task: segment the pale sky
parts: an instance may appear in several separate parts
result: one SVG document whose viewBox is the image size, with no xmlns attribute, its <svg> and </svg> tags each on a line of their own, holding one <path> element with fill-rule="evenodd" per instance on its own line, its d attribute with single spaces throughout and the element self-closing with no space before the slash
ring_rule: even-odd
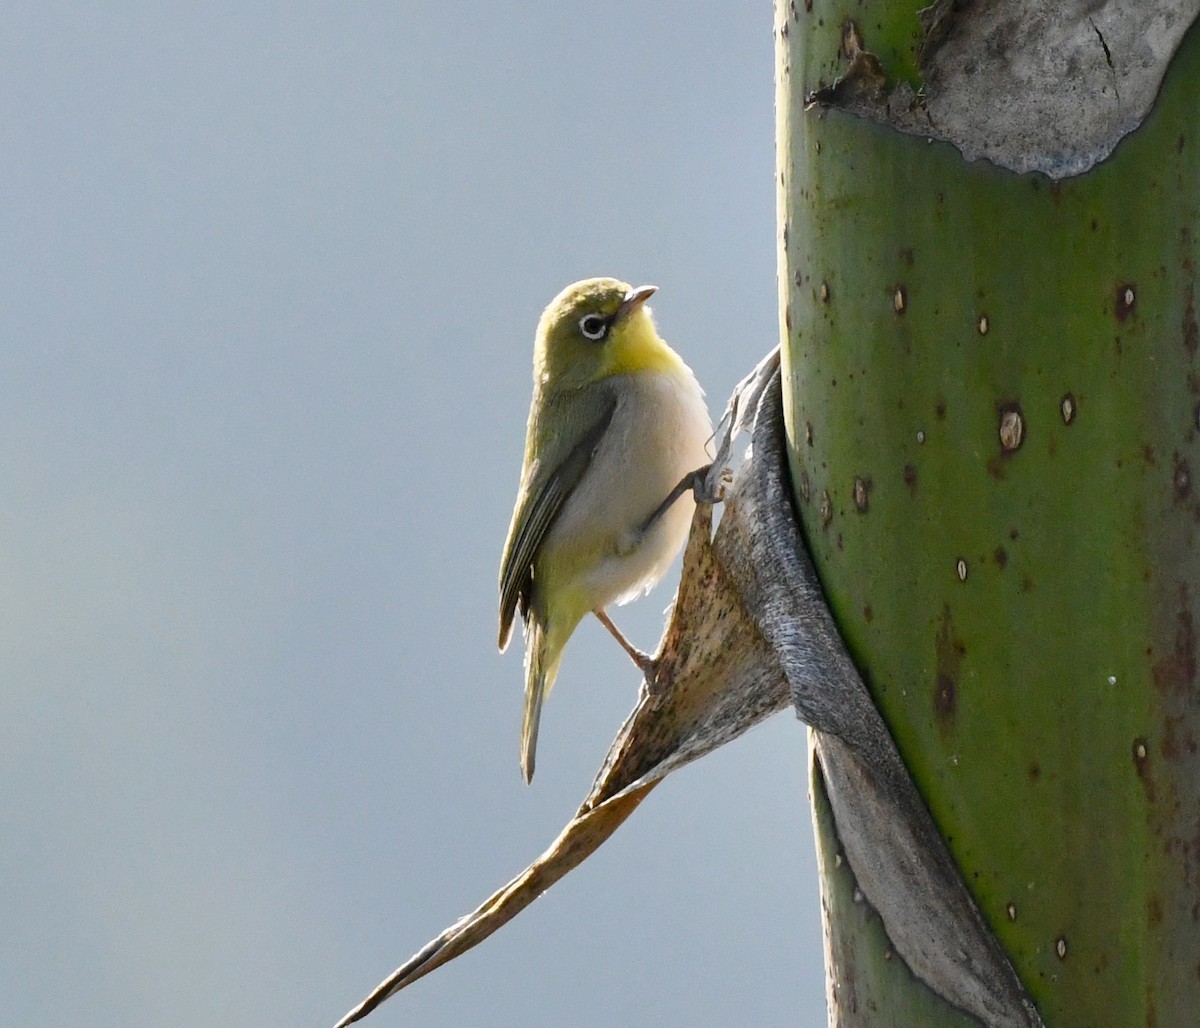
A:
<svg viewBox="0 0 1200 1028">
<path fill-rule="evenodd" d="M 653 302 L 660 329 L 695 369 L 718 415 L 733 384 L 777 341 L 771 5 L 615 2 L 599 5 L 379 3 L 68 4 L 44 1 L 6 6 L 0 61 L 0 650 L 5 682 L 0 694 L 0 1020 L 7 1024 L 113 1026 L 329 1026 L 400 962 L 538 856 L 574 812 L 636 695 L 639 675 L 597 623 L 585 623 L 572 641 L 543 714 L 535 782 L 526 788 L 517 769 L 522 686 L 520 648 L 495 653 L 496 571 L 516 487 L 529 394 L 532 333 L 542 306 L 570 280 L 604 274 L 661 287 Z M 666 781 L 596 855 L 477 949 L 394 998 L 364 1022 L 370 1026 L 822 1025 L 825 1003 L 803 726 L 786 713 Z M 614 618 L 639 646 L 654 647 L 675 576 Z"/>
</svg>

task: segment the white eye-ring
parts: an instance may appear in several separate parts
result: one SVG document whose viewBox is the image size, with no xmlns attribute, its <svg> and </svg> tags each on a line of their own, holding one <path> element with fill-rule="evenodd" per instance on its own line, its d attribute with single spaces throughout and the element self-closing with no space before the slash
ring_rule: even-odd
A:
<svg viewBox="0 0 1200 1028">
<path fill-rule="evenodd" d="M 592 313 L 582 317 L 579 322 L 579 329 L 582 335 L 591 340 L 602 340 L 606 335 L 609 328 L 609 321 L 601 315 Z"/>
</svg>

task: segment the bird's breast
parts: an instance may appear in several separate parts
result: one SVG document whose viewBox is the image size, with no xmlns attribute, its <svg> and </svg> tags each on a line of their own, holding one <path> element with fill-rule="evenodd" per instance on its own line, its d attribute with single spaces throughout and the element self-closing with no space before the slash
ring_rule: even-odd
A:
<svg viewBox="0 0 1200 1028">
<path fill-rule="evenodd" d="M 687 368 L 680 372 L 641 372 L 617 376 L 610 382 L 619 398 L 613 417 L 576 489 L 566 501 L 535 562 L 535 578 L 552 588 L 559 583 L 582 592 L 593 609 L 631 598 L 658 582 L 685 539 L 694 504 L 689 491 L 644 533 L 641 528 L 681 479 L 712 459 L 707 449 L 712 429 L 701 389 Z"/>
</svg>

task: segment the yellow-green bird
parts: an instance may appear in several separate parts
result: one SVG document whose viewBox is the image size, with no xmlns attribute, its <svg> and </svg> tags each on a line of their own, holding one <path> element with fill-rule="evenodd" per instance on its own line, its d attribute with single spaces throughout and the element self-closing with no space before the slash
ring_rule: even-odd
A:
<svg viewBox="0 0 1200 1028">
<path fill-rule="evenodd" d="M 586 613 L 594 612 L 644 671 L 650 658 L 630 646 L 608 618 L 604 609 L 649 590 L 660 579 L 686 538 L 694 501 L 683 480 L 710 460 L 706 450 L 712 432 L 704 395 L 690 368 L 659 336 L 646 303 L 656 286 L 633 287 L 612 278 L 595 278 L 569 285 L 546 307 L 538 326 L 534 347 L 533 391 L 520 484 L 500 567 L 499 648 L 506 649 L 518 609 L 525 624 L 525 697 L 520 764 L 527 783 L 533 776 L 541 706 L 554 681 L 567 640 Z"/>
</svg>

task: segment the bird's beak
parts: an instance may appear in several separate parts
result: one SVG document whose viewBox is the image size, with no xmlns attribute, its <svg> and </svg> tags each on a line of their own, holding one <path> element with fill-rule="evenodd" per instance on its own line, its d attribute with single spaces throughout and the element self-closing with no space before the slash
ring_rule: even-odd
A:
<svg viewBox="0 0 1200 1028">
<path fill-rule="evenodd" d="M 656 292 L 658 287 L 653 285 L 644 285 L 629 290 L 625 295 L 616 313 L 615 320 L 623 319 L 631 314 L 639 308 Z"/>
</svg>

